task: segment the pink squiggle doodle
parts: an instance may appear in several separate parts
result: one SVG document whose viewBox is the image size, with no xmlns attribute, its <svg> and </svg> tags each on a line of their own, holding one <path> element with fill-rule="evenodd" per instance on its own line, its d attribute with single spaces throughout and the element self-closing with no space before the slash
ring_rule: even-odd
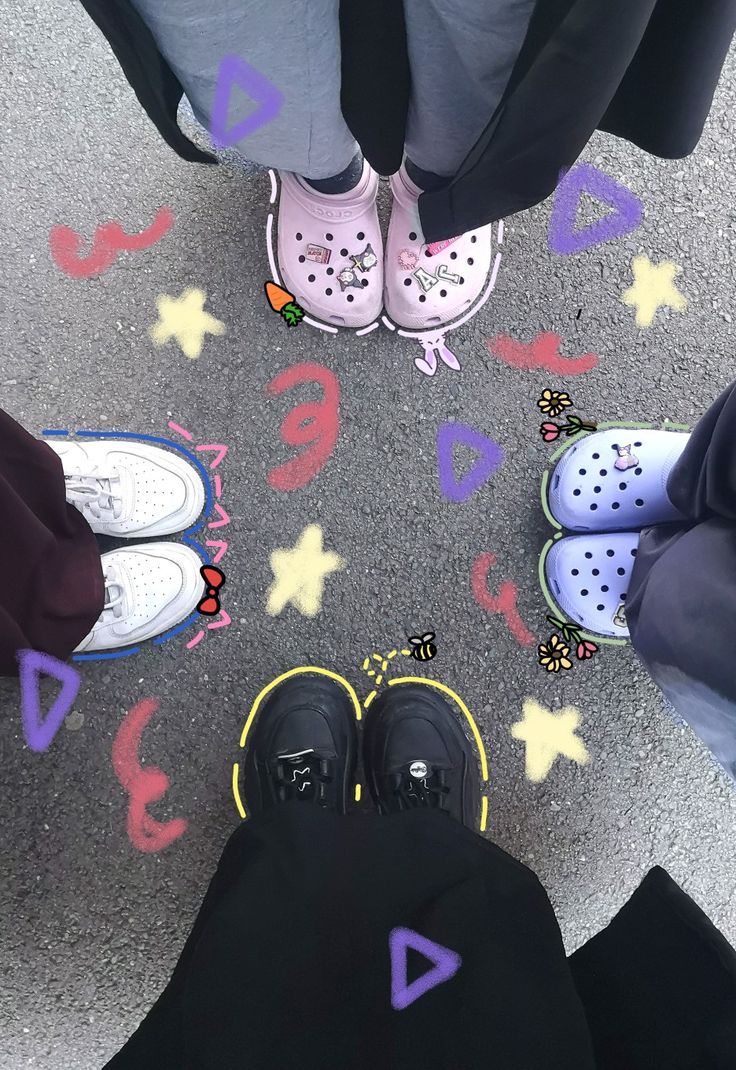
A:
<svg viewBox="0 0 736 1070">
<path fill-rule="evenodd" d="M 187 649 L 192 649 L 203 639 L 204 635 L 204 631 L 200 630 L 194 637 L 194 638 L 187 643 L 186 646 Z"/>
<path fill-rule="evenodd" d="M 174 431 L 181 435 L 190 442 L 193 441 L 193 435 L 181 427 L 173 421 L 169 421 L 167 426 Z"/>
<path fill-rule="evenodd" d="M 199 445 L 195 448 L 197 452 L 208 451 L 217 451 L 218 455 L 209 466 L 211 470 L 217 467 L 228 453 L 229 447 L 221 444 L 210 444 L 208 445 Z"/>
<path fill-rule="evenodd" d="M 205 544 L 209 547 L 218 547 L 220 548 L 214 557 L 212 563 L 217 565 L 227 551 L 228 547 L 228 543 L 223 540 L 207 540 Z"/>
<path fill-rule="evenodd" d="M 226 511 L 222 507 L 219 503 L 215 503 L 215 511 L 219 513 L 222 519 L 217 521 L 213 521 L 208 524 L 208 528 L 212 529 L 224 526 L 230 522 L 230 518 Z"/>
<path fill-rule="evenodd" d="M 219 499 L 221 497 L 222 489 L 221 476 L 218 474 L 214 476 L 214 487 L 215 497 Z"/>
<path fill-rule="evenodd" d="M 208 629 L 215 630 L 227 626 L 231 623 L 231 618 L 227 612 L 223 609 L 220 609 L 220 618 L 219 618 L 207 624 Z"/>
</svg>

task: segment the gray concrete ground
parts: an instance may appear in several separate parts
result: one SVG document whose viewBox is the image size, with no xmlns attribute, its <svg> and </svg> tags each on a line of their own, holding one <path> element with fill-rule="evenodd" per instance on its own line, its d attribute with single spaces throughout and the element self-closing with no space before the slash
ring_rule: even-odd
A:
<svg viewBox="0 0 736 1070">
<path fill-rule="evenodd" d="M 736 70 L 732 53 L 701 145 L 685 162 L 658 161 L 608 136 L 595 136 L 584 157 L 643 198 L 647 218 L 635 234 L 569 258 L 548 251 L 549 202 L 507 222 L 505 252 L 496 292 L 480 314 L 452 337 L 464 370 L 427 379 L 414 369 L 414 346 L 382 328 L 363 338 L 323 335 L 305 325 L 290 331 L 265 307 L 262 286 L 269 273 L 264 241 L 269 178 L 183 164 L 159 141 L 93 26 L 78 5 L 2 2 L 4 187 L 2 276 L 4 344 L 0 362 L 0 405 L 28 428 L 103 429 L 165 435 L 171 418 L 204 443 L 226 443 L 222 501 L 229 515 L 225 604 L 233 623 L 186 650 L 191 632 L 125 660 L 85 664 L 73 715 L 45 754 L 32 754 L 23 741 L 17 684 L 0 684 L 2 875 L 0 879 L 0 1066 L 63 1070 L 101 1066 L 127 1038 L 167 981 L 227 836 L 239 820 L 230 791 L 242 721 L 256 693 L 280 672 L 304 662 L 343 672 L 366 695 L 363 656 L 401 643 L 404 627 L 435 627 L 440 650 L 431 674 L 458 691 L 475 715 L 490 759 L 489 833 L 498 843 L 537 870 L 554 903 L 569 950 L 607 923 L 653 863 L 665 865 L 732 941 L 736 939 L 736 793 L 699 741 L 671 715 L 630 648 L 605 649 L 591 662 L 553 679 L 470 594 L 471 563 L 484 551 L 497 555 L 490 586 L 507 577 L 518 584 L 521 614 L 539 639 L 548 633 L 536 577 L 537 556 L 549 532 L 537 500 L 547 449 L 539 439 L 535 400 L 546 385 L 570 390 L 580 412 L 599 418 L 693 421 L 736 374 L 732 299 L 736 262 L 733 141 Z M 276 372 L 304 359 L 321 362 L 338 375 L 342 389 L 340 436 L 334 454 L 317 479 L 295 493 L 275 493 L 266 482 L 267 470 L 290 455 L 279 439 L 279 424 L 292 399 L 266 400 L 263 387 Z M 126 834 L 127 799 L 111 768 L 111 743 L 127 710 L 147 696 L 161 703 L 142 740 L 143 761 L 168 773 L 172 786 L 152 811 L 160 820 L 185 816 L 187 832 L 162 853 L 141 854 Z M 81 282 L 63 275 L 49 257 L 48 230 L 64 222 L 88 238 L 98 223 L 116 219 L 133 232 L 147 225 L 162 204 L 174 209 L 177 225 L 147 252 L 126 254 L 100 277 Z M 327 578 L 321 614 L 310 620 L 291 606 L 274 618 L 265 613 L 272 549 L 292 545 L 309 522 L 323 526 L 326 546 L 342 555 L 346 569 Z M 464 505 L 447 503 L 438 492 L 434 440 L 438 423 L 453 418 L 484 431 L 506 448 L 507 460 L 491 481 Z M 561 757 L 539 785 L 525 778 L 523 745 L 509 734 L 527 695 L 554 709 L 575 704 L 591 761 L 583 767 Z M 207 338 L 200 359 L 188 360 L 175 343 L 155 349 L 149 337 L 159 294 L 179 295 L 190 284 L 207 290 L 207 308 L 227 325 L 227 335 Z M 560 333 L 564 354 L 599 353 L 598 369 L 564 381 L 510 367 L 488 354 L 484 342 L 500 332 L 529 342 L 541 329 Z M 678 282 L 689 303 L 685 313 L 660 311 L 651 329 L 639 329 L 619 295 L 631 283 L 631 257 L 639 252 L 683 266 Z"/>
</svg>

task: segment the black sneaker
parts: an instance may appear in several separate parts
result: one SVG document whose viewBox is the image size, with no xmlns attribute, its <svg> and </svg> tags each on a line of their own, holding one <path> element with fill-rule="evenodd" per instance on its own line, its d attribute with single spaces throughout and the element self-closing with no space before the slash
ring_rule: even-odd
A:
<svg viewBox="0 0 736 1070">
<path fill-rule="evenodd" d="M 287 679 L 271 692 L 259 711 L 246 744 L 243 781 L 246 810 L 253 814 L 294 797 L 346 814 L 354 795 L 355 771 L 357 759 L 357 725 L 353 705 L 345 689 L 334 680 L 317 674 L 305 673 Z"/>
<path fill-rule="evenodd" d="M 367 714 L 364 726 L 363 755 L 366 779 L 373 799 L 380 813 L 386 814 L 418 807 L 430 807 L 447 813 L 472 829 L 477 830 L 480 798 L 479 778 L 474 750 L 461 729 L 451 707 L 441 694 L 429 686 L 417 684 L 400 684 L 389 688 L 378 698 Z"/>
</svg>

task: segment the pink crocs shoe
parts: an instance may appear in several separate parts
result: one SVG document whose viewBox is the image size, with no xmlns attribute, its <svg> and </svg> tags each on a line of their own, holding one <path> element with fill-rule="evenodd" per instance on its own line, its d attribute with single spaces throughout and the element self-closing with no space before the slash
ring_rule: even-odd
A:
<svg viewBox="0 0 736 1070">
<path fill-rule="evenodd" d="M 383 244 L 376 207 L 378 177 L 366 161 L 360 182 L 355 188 L 343 194 L 325 195 L 307 186 L 294 174 L 280 171 L 281 187 L 279 202 L 277 256 L 285 286 L 308 313 L 325 322 L 339 326 L 358 327 L 370 325 L 380 314 L 383 301 Z"/>
<path fill-rule="evenodd" d="M 492 246 L 490 225 L 466 233 L 458 237 L 428 245 L 424 244 L 417 205 L 421 190 L 410 180 L 403 166 L 390 180 L 393 200 L 385 257 L 385 305 L 388 315 L 399 326 L 417 329 L 431 328 L 451 322 L 469 309 L 482 293 L 490 270 Z"/>
</svg>

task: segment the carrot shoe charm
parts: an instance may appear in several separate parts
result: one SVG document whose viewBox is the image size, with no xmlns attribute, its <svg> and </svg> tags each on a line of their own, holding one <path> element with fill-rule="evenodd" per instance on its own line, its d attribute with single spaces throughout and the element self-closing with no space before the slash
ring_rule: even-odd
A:
<svg viewBox="0 0 736 1070">
<path fill-rule="evenodd" d="M 273 310 L 279 313 L 289 326 L 293 326 L 299 323 L 304 317 L 304 311 L 296 301 L 293 295 L 272 281 L 267 281 L 264 286 L 268 303 Z"/>
</svg>

